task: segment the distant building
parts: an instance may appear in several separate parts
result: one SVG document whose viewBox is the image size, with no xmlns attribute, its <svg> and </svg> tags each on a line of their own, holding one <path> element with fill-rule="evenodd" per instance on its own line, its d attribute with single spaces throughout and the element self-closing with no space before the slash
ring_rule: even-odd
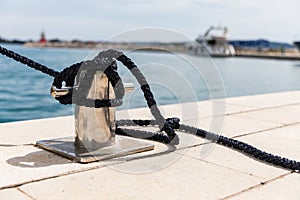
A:
<svg viewBox="0 0 300 200">
<path fill-rule="evenodd" d="M 39 43 L 46 43 L 47 41 L 45 37 L 45 33 L 43 31 L 41 34 L 41 39 L 40 37 Z"/>
<path fill-rule="evenodd" d="M 241 50 L 245 49 L 246 50 L 252 50 L 271 51 L 293 51 L 295 50 L 295 46 L 292 45 L 287 43 L 277 42 L 272 42 L 267 40 L 261 39 L 257 40 L 231 40 L 230 43 L 231 44 L 233 45 L 235 49 Z"/>
<path fill-rule="evenodd" d="M 295 45 L 300 51 L 300 41 L 295 41 L 294 43 L 294 47 Z"/>
</svg>

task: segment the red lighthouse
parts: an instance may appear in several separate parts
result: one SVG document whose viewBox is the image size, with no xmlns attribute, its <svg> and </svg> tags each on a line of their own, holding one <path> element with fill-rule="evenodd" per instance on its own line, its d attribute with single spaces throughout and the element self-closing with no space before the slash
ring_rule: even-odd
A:
<svg viewBox="0 0 300 200">
<path fill-rule="evenodd" d="M 41 39 L 40 37 L 39 43 L 46 43 L 47 42 L 45 38 L 45 33 L 43 31 L 41 34 Z"/>
</svg>

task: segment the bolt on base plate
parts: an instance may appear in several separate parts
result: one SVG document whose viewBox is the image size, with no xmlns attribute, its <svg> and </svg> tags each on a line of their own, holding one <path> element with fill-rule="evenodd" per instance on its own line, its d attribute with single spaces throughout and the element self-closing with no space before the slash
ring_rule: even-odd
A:
<svg viewBox="0 0 300 200">
<path fill-rule="evenodd" d="M 142 152 L 152 150 L 154 149 L 154 145 L 135 139 L 122 136 L 116 136 L 116 141 L 115 145 L 109 146 L 94 150 L 77 148 L 74 145 L 75 137 L 71 136 L 70 137 L 66 137 L 54 139 L 37 141 L 37 146 L 62 156 L 73 160 L 74 161 L 82 163 L 86 163 L 115 158 L 128 155 Z"/>
</svg>

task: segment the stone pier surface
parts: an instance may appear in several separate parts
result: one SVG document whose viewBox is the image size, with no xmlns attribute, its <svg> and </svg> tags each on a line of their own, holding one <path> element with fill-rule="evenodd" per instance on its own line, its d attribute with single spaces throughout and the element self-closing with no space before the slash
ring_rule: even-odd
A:
<svg viewBox="0 0 300 200">
<path fill-rule="evenodd" d="M 35 146 L 36 140 L 50 139 L 74 135 L 74 121 L 72 116 L 0 124 L 0 199 L 104 199 L 251 199 L 300 199 L 300 172 L 294 172 L 263 163 L 231 149 L 185 133 L 178 132 L 180 144 L 176 146 L 172 146 L 150 141 L 155 146 L 155 150 L 114 159 L 86 164 L 76 163 Z M 238 97 L 190 103 L 160 106 L 163 116 L 170 117 L 176 116 L 182 118 L 181 123 L 189 124 L 206 130 L 211 131 L 249 143 L 264 151 L 300 161 L 300 90 L 287 92 Z M 117 119 L 147 119 L 151 117 L 150 113 L 147 108 L 134 109 L 117 111 Z M 138 127 L 142 130 L 157 131 L 157 127 Z"/>
</svg>

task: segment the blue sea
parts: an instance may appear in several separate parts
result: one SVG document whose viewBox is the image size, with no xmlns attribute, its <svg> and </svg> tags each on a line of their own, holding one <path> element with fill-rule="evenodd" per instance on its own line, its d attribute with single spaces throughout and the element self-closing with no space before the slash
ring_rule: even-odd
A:
<svg viewBox="0 0 300 200">
<path fill-rule="evenodd" d="M 296 90 L 300 90 L 300 61 L 292 61 L 265 59 L 243 58 L 214 58 L 212 59 L 207 56 L 197 56 L 172 53 L 131 51 L 126 53 L 140 68 L 149 82 L 158 104 L 163 105 L 195 101 L 200 101 L 215 98 L 221 98 Z M 61 105 L 54 99 L 50 96 L 50 88 L 52 84 L 53 78 L 39 72 L 33 70 L 4 56 L 0 55 L 0 122 L 8 122 L 70 115 L 74 113 L 71 105 Z M 60 71 L 73 63 L 92 58 L 99 50 L 86 49 L 30 48 L 19 45 L 0 44 L 3 46 L 19 53 L 58 71 Z M 134 83 L 135 89 L 133 92 L 126 94 L 123 106 L 119 107 L 118 109 L 145 107 L 146 103 L 135 79 L 126 68 L 119 63 L 119 70 L 124 82 Z"/>
</svg>

